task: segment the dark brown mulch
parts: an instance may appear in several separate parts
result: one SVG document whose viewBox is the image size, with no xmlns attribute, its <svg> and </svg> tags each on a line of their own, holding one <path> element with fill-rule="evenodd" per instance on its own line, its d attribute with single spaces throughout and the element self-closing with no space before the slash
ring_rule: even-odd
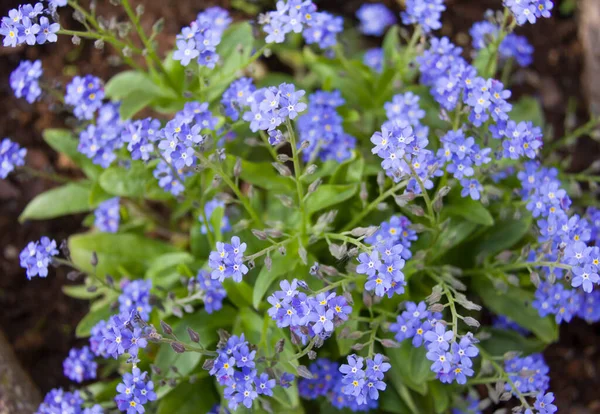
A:
<svg viewBox="0 0 600 414">
<path fill-rule="evenodd" d="M 15 349 L 18 358 L 42 391 L 68 383 L 62 376 L 62 361 L 75 342 L 73 329 L 86 310 L 86 302 L 70 299 L 61 293 L 61 287 L 68 282 L 63 271 L 52 272 L 50 277 L 28 282 L 18 263 L 18 252 L 30 241 L 48 234 L 59 240 L 81 229 L 76 218 L 18 224 L 17 219 L 24 206 L 36 195 L 52 186 L 50 182 L 22 177 L 12 177 L 0 183 L 0 266 L 0 325 Z M 64 115 L 43 103 L 32 106 L 13 98 L 8 83 L 8 76 L 21 59 L 42 59 L 47 76 L 64 82 L 75 73 L 91 73 L 106 78 L 118 69 L 108 64 L 109 51 L 94 50 L 89 44 L 76 49 L 64 38 L 58 44 L 18 49 L 0 49 L 0 92 L 5 99 L 0 100 L 0 137 L 11 137 L 29 149 L 28 163 L 36 168 L 58 171 L 65 174 L 72 174 L 69 164 L 50 150 L 41 137 L 42 130 L 49 126 L 60 126 L 65 122 Z M 535 61 L 532 67 L 519 73 L 520 84 L 514 88 L 529 92 L 541 100 L 546 118 L 558 137 L 564 130 L 567 102 L 571 98 L 577 102 L 576 123 L 584 123 L 587 113 L 581 92 L 580 77 L 582 66 L 581 47 L 577 37 L 577 21 L 573 15 L 561 16 L 557 11 L 554 18 L 518 30 L 536 47 Z M 600 338 L 598 326 L 589 326 L 580 320 L 562 327 L 560 342 L 550 347 L 545 354 L 551 369 L 551 388 L 555 392 L 561 412 L 580 413 L 600 412 L 600 398 L 595 391 L 600 387 L 598 349 Z M 164 49 L 174 43 L 174 36 L 200 9 L 209 6 L 209 2 L 178 1 L 176 8 L 168 2 L 143 1 L 146 7 L 143 21 L 149 26 L 159 17 L 165 17 L 165 29 L 158 41 Z M 501 0 L 447 0 L 448 10 L 445 14 L 443 34 L 451 36 L 455 42 L 468 49 L 468 30 L 474 22 L 481 19 L 486 8 L 499 8 Z M 582 169 L 594 160 L 599 148 L 590 140 L 582 140 L 577 149 L 573 163 L 573 170 Z M 323 0 L 319 2 L 321 8 L 350 18 L 362 1 Z M 20 1 L 10 0 L 0 4 L 1 16 Z M 113 15 L 117 9 L 101 1 L 100 13 Z M 386 1 L 390 6 L 397 7 L 397 2 Z M 228 7 L 227 1 L 213 2 Z"/>
</svg>

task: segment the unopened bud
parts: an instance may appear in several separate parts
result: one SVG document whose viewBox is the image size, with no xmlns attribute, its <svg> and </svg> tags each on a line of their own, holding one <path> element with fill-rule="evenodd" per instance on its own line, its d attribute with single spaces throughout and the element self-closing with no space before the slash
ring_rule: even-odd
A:
<svg viewBox="0 0 600 414">
<path fill-rule="evenodd" d="M 308 186 L 308 194 L 310 194 L 316 191 L 316 190 L 320 185 L 322 183 L 322 179 L 320 178 L 317 179 Z"/>
<path fill-rule="evenodd" d="M 271 271 L 272 265 L 272 261 L 271 257 L 267 255 L 264 260 L 264 264 L 267 270 L 267 271 Z"/>
<path fill-rule="evenodd" d="M 189 327 L 187 327 L 187 332 L 192 342 L 199 343 L 200 339 L 199 334 Z"/>
<path fill-rule="evenodd" d="M 186 350 L 184 345 L 178 342 L 172 342 L 171 345 L 172 349 L 177 353 L 184 353 Z"/>
<path fill-rule="evenodd" d="M 170 335 L 174 332 L 173 331 L 170 325 L 165 322 L 161 320 L 160 323 L 161 328 L 164 334 L 169 335 Z"/>
<path fill-rule="evenodd" d="M 233 173 L 234 177 L 238 177 L 241 175 L 242 169 L 242 163 L 241 158 L 237 157 L 233 170 Z"/>
</svg>

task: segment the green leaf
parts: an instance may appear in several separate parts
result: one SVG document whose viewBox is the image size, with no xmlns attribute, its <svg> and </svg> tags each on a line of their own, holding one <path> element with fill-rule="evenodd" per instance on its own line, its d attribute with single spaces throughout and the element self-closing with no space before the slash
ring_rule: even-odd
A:
<svg viewBox="0 0 600 414">
<path fill-rule="evenodd" d="M 168 288 L 174 285 L 177 281 L 179 279 L 180 273 L 177 269 L 178 266 L 182 264 L 188 264 L 194 261 L 193 256 L 187 252 L 176 252 L 164 254 L 158 257 L 151 262 L 145 275 L 145 279 L 151 280 L 154 286 L 160 286 L 164 288 Z"/>
<path fill-rule="evenodd" d="M 447 412 L 448 409 L 451 402 L 451 396 L 449 387 L 446 386 L 437 380 L 429 382 L 429 386 L 431 397 L 431 399 L 433 402 L 435 413 L 441 414 Z"/>
<path fill-rule="evenodd" d="M 60 187 L 54 188 L 39 195 L 29 202 L 25 209 L 19 217 L 20 222 L 30 219 L 34 219 L 38 220 L 55 218 L 67 215 L 85 212 L 90 210 L 89 200 L 90 196 L 90 187 L 89 183 L 70 183 Z"/>
<path fill-rule="evenodd" d="M 531 227 L 532 217 L 528 214 L 517 220 L 510 218 L 498 221 L 497 224 L 490 229 L 480 238 L 476 240 L 473 252 L 473 256 L 487 256 L 494 255 L 506 249 L 514 247 L 529 231 Z"/>
<path fill-rule="evenodd" d="M 380 393 L 380 409 L 386 412 L 397 414 L 414 414 L 407 405 L 400 397 L 395 389 L 391 387 L 387 387 L 386 390 Z M 337 409 L 334 413 L 340 413 Z"/>
<path fill-rule="evenodd" d="M 332 184 L 339 184 L 360 183 L 363 177 L 363 173 L 365 166 L 365 162 L 361 155 L 354 153 L 352 158 L 341 163 L 333 175 L 330 182 Z"/>
<path fill-rule="evenodd" d="M 96 178 L 103 170 L 100 166 L 94 165 L 92 161 L 84 155 L 78 151 L 78 141 L 70 130 L 62 129 L 46 129 L 43 133 L 43 137 L 47 144 L 56 151 L 68 156 L 75 164 L 82 168 L 87 177 L 92 178 Z"/>
<path fill-rule="evenodd" d="M 151 104 L 157 97 L 153 92 L 145 90 L 137 90 L 131 94 L 125 97 L 121 100 L 121 104 L 119 110 L 120 115 L 123 120 L 127 120 L 131 118 L 140 111 Z"/>
<path fill-rule="evenodd" d="M 136 198 L 145 196 L 147 187 L 149 182 L 155 180 L 150 169 L 149 169 L 140 161 L 134 161 L 129 168 L 125 168 L 116 166 L 110 167 L 103 172 L 99 178 L 99 183 L 104 191 L 115 196 L 129 197 Z"/>
<path fill-rule="evenodd" d="M 246 281 L 236 282 L 230 278 L 223 281 L 223 286 L 227 293 L 228 298 L 239 308 L 249 306 L 251 306 L 252 302 L 252 288 Z"/>
<path fill-rule="evenodd" d="M 218 341 L 217 329 L 230 329 L 236 316 L 236 311 L 232 307 L 225 305 L 222 309 L 215 313 L 209 314 L 204 310 L 199 311 L 192 314 L 187 314 L 182 318 L 173 323 L 172 327 L 175 334 L 180 340 L 187 342 L 189 338 L 187 331 L 188 326 L 199 334 L 201 347 L 207 348 Z M 171 366 L 175 366 L 181 375 L 186 375 L 192 372 L 201 359 L 201 354 L 194 352 L 185 352 L 181 354 L 175 353 L 169 344 L 162 344 L 158 352 L 154 363 L 165 372 L 169 370 Z"/>
<path fill-rule="evenodd" d="M 546 345 L 543 341 L 533 336 L 531 337 L 527 337 L 518 332 L 492 328 L 488 330 L 491 335 L 490 339 L 484 340 L 480 344 L 490 355 L 497 356 L 503 356 L 506 352 L 517 351 L 526 354 L 530 354 L 543 351 Z"/>
<path fill-rule="evenodd" d="M 539 316 L 538 311 L 531 306 L 533 295 L 528 291 L 512 286 L 507 286 L 506 290 L 502 290 L 495 287 L 493 283 L 486 277 L 482 275 L 478 275 L 472 278 L 472 285 L 483 301 L 484 305 L 496 314 L 503 315 L 508 317 L 521 326 L 531 331 L 545 343 L 552 343 L 558 339 L 558 329 L 554 320 L 549 317 L 543 318 Z"/>
<path fill-rule="evenodd" d="M 286 273 L 294 270 L 298 260 L 292 259 L 292 255 L 287 255 L 283 256 L 278 253 L 272 256 L 272 266 L 270 272 L 265 265 L 263 266 L 254 284 L 252 300 L 253 307 L 258 310 L 265 295 L 271 285 L 277 278 Z M 289 246 L 290 251 L 295 248 Z"/>
<path fill-rule="evenodd" d="M 387 32 L 383 40 L 382 46 L 384 53 L 384 58 L 385 66 L 388 67 L 390 62 L 393 69 L 395 63 L 399 57 L 400 53 L 400 43 L 399 28 L 397 25 L 393 25 Z"/>
<path fill-rule="evenodd" d="M 428 387 L 427 382 L 434 375 L 430 370 L 431 362 L 425 357 L 426 351 L 424 347 L 417 348 L 413 347 L 411 341 L 403 341 L 400 348 L 386 348 L 385 353 L 389 358 L 393 369 L 388 372 L 392 382 L 397 388 L 404 385 L 417 392 L 423 395 L 427 393 Z"/>
<path fill-rule="evenodd" d="M 322 185 L 313 193 L 308 196 L 306 203 L 308 213 L 312 214 L 320 210 L 328 208 L 347 200 L 356 194 L 359 187 L 357 184 L 343 185 L 333 185 L 325 184 L 327 185 Z"/>
<path fill-rule="evenodd" d="M 72 236 L 69 239 L 69 246 L 74 263 L 83 271 L 92 272 L 93 268 L 90 263 L 93 251 L 97 253 L 98 259 L 96 274 L 102 277 L 108 274 L 114 277 L 121 274 L 121 268 L 126 269 L 133 274 L 142 274 L 155 258 L 167 253 L 176 252 L 175 248 L 171 245 L 136 234 L 119 234 L 91 232 Z"/>
<path fill-rule="evenodd" d="M 464 198 L 462 197 L 450 197 L 450 201 L 448 204 L 443 210 L 446 214 L 453 216 L 458 216 L 474 223 L 486 226 L 492 226 L 494 223 L 494 219 L 490 212 L 484 207 L 480 201 L 473 200 L 469 197 Z"/>
<path fill-rule="evenodd" d="M 110 79 L 105 86 L 105 93 L 106 97 L 115 100 L 121 100 L 131 95 L 135 95 L 140 91 L 145 91 L 156 96 L 166 96 L 171 95 L 167 89 L 162 89 L 159 85 L 155 84 L 147 74 L 139 71 L 129 70 L 117 74 Z"/>
<path fill-rule="evenodd" d="M 222 231 L 221 231 L 225 214 L 225 210 L 223 206 L 217 206 L 213 211 L 209 219 L 209 225 L 215 235 L 216 241 L 222 241 L 223 239 Z"/>
<path fill-rule="evenodd" d="M 76 337 L 81 338 L 88 337 L 92 328 L 99 322 L 103 320 L 108 320 L 114 313 L 110 302 L 106 302 L 100 307 L 90 311 L 79 323 L 76 328 Z"/>
<path fill-rule="evenodd" d="M 516 121 L 514 122 L 531 121 L 535 126 L 544 127 L 544 114 L 539 100 L 529 96 L 525 96 L 515 103 L 513 104 L 513 108 L 511 112 L 511 120 Z"/>
<path fill-rule="evenodd" d="M 213 390 L 214 389 L 210 378 L 203 378 L 193 383 L 185 381 L 180 383 L 159 402 L 157 414 L 190 414 L 205 413 L 209 412 L 214 404 L 218 402 L 217 396 Z"/>
</svg>

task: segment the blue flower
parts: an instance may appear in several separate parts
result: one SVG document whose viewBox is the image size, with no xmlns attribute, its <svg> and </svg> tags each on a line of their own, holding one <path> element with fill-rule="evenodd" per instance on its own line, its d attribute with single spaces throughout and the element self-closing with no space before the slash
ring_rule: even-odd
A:
<svg viewBox="0 0 600 414">
<path fill-rule="evenodd" d="M 131 312 L 135 312 L 145 321 L 149 320 L 152 307 L 150 304 L 150 291 L 152 287 L 152 282 L 149 280 L 135 280 L 130 282 L 126 282 L 122 288 L 122 292 L 119 298 L 119 310 L 121 314 L 131 314 Z"/>
<path fill-rule="evenodd" d="M 0 179 L 4 179 L 17 167 L 25 165 L 25 157 L 28 151 L 24 148 L 21 148 L 18 144 L 12 141 L 8 138 L 4 138 L 0 143 Z"/>
<path fill-rule="evenodd" d="M 217 251 L 211 252 L 209 256 L 209 266 L 212 270 L 211 277 L 217 279 L 221 282 L 227 278 L 231 278 L 236 282 L 240 282 L 243 276 L 248 272 L 248 268 L 244 263 L 244 258 L 243 254 L 246 249 L 246 243 L 241 243 L 239 237 L 235 236 L 231 238 L 231 243 L 226 244 L 217 242 Z"/>
<path fill-rule="evenodd" d="M 239 114 L 242 109 L 248 106 L 248 102 L 252 95 L 256 89 L 251 78 L 243 77 L 232 82 L 228 88 L 223 94 L 221 101 L 221 103 L 225 107 L 224 114 L 236 122 L 239 118 Z"/>
<path fill-rule="evenodd" d="M 91 120 L 96 112 L 102 105 L 102 101 L 104 97 L 104 88 L 100 79 L 91 75 L 87 75 L 83 77 L 77 76 L 73 78 L 66 88 L 65 103 L 72 106 L 74 115 L 79 119 L 84 120 Z"/>
<path fill-rule="evenodd" d="M 114 233 L 118 231 L 120 220 L 120 197 L 114 197 L 99 204 L 97 208 L 94 212 L 95 218 L 95 225 L 97 229 L 103 232 Z"/>
<path fill-rule="evenodd" d="M 368 4 L 362 4 L 360 8 L 357 10 L 356 15 L 360 22 L 359 30 L 363 33 L 368 35 L 381 36 L 385 31 L 387 27 L 396 23 L 396 17 L 383 3 L 370 3 Z"/>
<path fill-rule="evenodd" d="M 196 279 L 200 288 L 204 293 L 203 301 L 206 312 L 210 314 L 221 309 L 223 300 L 227 295 L 227 294 L 221 283 L 217 280 L 212 280 L 210 273 L 204 270 L 199 270 Z"/>
<path fill-rule="evenodd" d="M 435 326 L 434 330 L 430 331 L 425 334 L 424 339 L 429 343 L 428 347 L 432 347 L 433 350 L 438 349 L 442 351 L 447 351 L 450 347 L 449 342 L 454 338 L 454 334 L 452 330 L 446 331 L 444 324 L 438 323 Z"/>
<path fill-rule="evenodd" d="M 24 248 L 20 254 L 20 264 L 22 268 L 26 269 L 26 274 L 29 281 L 32 278 L 37 276 L 45 278 L 48 274 L 48 267 L 52 258 L 58 254 L 58 250 L 56 248 L 56 242 L 46 237 L 42 237 L 39 241 L 31 242 Z"/>
<path fill-rule="evenodd" d="M 37 414 L 73 413 L 81 412 L 82 408 L 83 400 L 78 391 L 70 392 L 66 392 L 61 388 L 53 389 L 46 394 L 43 401 L 36 412 Z M 89 414 L 102 414 L 102 410 L 100 410 Z"/>
<path fill-rule="evenodd" d="M 154 401 L 158 398 L 154 391 L 154 385 L 152 381 L 147 378 L 149 373 L 140 371 L 140 369 L 134 366 L 132 373 L 126 373 L 123 375 L 122 382 L 118 384 L 116 389 L 119 394 L 115 397 L 115 401 L 119 410 L 128 414 L 145 413 L 143 405 L 150 401 Z"/>
<path fill-rule="evenodd" d="M 38 44 L 43 44 L 46 42 L 52 43 L 57 41 L 57 37 L 56 33 L 60 30 L 60 25 L 57 23 L 51 23 L 47 17 L 44 16 L 39 18 L 39 29 L 38 34 L 36 38 Z"/>
<path fill-rule="evenodd" d="M 96 378 L 97 364 L 94 360 L 94 356 L 89 347 L 85 346 L 79 349 L 73 347 L 69 352 L 68 357 L 64 360 L 63 365 L 64 375 L 68 378 L 79 383 Z"/>
<path fill-rule="evenodd" d="M 553 404 L 554 400 L 554 393 L 540 393 L 536 396 L 536 400 L 533 406 L 538 410 L 538 414 L 552 414 L 558 411 L 557 407 Z"/>
<path fill-rule="evenodd" d="M 271 396 L 273 395 L 273 388 L 275 387 L 276 383 L 275 379 L 270 379 L 268 373 L 263 373 L 254 380 L 257 393 L 262 395 Z"/>
<path fill-rule="evenodd" d="M 43 73 L 40 59 L 32 62 L 33 61 L 23 60 L 15 70 L 10 74 L 10 84 L 17 98 L 25 98 L 30 103 L 35 103 L 41 95 L 41 89 L 39 84 L 39 80 Z"/>
<path fill-rule="evenodd" d="M 551 15 L 550 11 L 553 9 L 553 2 L 550 0 L 504 0 L 504 5 L 510 9 L 519 25 L 522 25 L 528 22 L 533 24 L 540 18 L 549 18 Z"/>
<path fill-rule="evenodd" d="M 404 24 L 417 24 L 421 26 L 424 32 L 428 33 L 429 32 L 441 28 L 441 14 L 446 8 L 444 4 L 444 0 L 406 0 L 406 11 L 401 14 L 402 18 Z"/>
</svg>

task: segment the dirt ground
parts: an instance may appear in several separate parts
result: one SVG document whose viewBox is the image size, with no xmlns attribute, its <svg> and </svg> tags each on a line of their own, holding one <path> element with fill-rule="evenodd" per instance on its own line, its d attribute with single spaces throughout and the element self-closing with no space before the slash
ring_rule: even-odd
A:
<svg viewBox="0 0 600 414">
<path fill-rule="evenodd" d="M 74 328 L 86 310 L 86 303 L 66 297 L 61 292 L 61 287 L 68 282 L 64 273 L 57 270 L 51 277 L 28 282 L 18 263 L 18 254 L 25 244 L 46 234 L 60 240 L 79 230 L 80 217 L 19 224 L 16 219 L 30 199 L 53 185 L 42 180 L 12 176 L 0 182 L 0 326 L 13 346 L 20 361 L 43 393 L 54 387 L 69 384 L 62 374 L 62 361 L 71 347 L 77 344 L 74 338 Z M 74 73 L 91 73 L 106 78 L 119 69 L 108 64 L 109 52 L 96 50 L 88 45 L 75 49 L 67 39 L 61 38 L 58 44 L 16 49 L 0 48 L 0 133 L 0 137 L 10 137 L 28 148 L 28 163 L 38 169 L 54 170 L 66 174 L 76 174 L 64 160 L 56 156 L 42 140 L 40 131 L 49 126 L 62 126 L 65 120 L 59 109 L 40 102 L 33 106 L 13 97 L 8 82 L 9 75 L 21 59 L 42 59 L 46 76 L 64 82 Z M 557 11 L 552 18 L 518 30 L 520 34 L 526 35 L 536 49 L 534 66 L 517 73 L 518 85 L 512 86 L 517 93 L 525 91 L 538 97 L 543 105 L 545 116 L 558 137 L 564 130 L 567 103 L 570 99 L 577 103 L 574 121 L 579 125 L 585 122 L 587 113 L 580 82 L 582 67 L 582 50 L 578 40 L 576 15 Z M 598 325 L 589 326 L 580 320 L 561 327 L 561 340 L 546 351 L 546 358 L 551 368 L 551 389 L 555 392 L 560 412 L 578 414 L 600 412 L 600 397 L 597 392 L 600 382 L 600 333 Z M 144 20 L 149 26 L 159 17 L 165 17 L 164 33 L 158 41 L 163 48 L 174 43 L 174 35 L 202 9 L 217 2 L 180 0 L 174 8 L 171 2 L 145 1 Z M 468 31 L 472 24 L 481 19 L 486 8 L 499 8 L 501 0 L 447 0 L 448 10 L 444 15 L 444 26 L 442 33 L 468 49 Z M 593 162 L 600 149 L 590 140 L 582 140 L 576 150 L 572 165 L 574 171 L 580 170 Z M 321 9 L 344 15 L 348 24 L 361 1 L 324 0 L 318 2 Z M 0 15 L 6 15 L 8 10 L 20 2 L 12 0 L 5 0 L 0 3 Z M 100 13 L 114 14 L 117 9 L 109 5 L 107 1 L 100 1 Z M 228 7 L 229 1 L 219 1 L 220 5 Z M 398 8 L 396 2 L 388 1 L 388 5 Z M 565 2 L 557 1 L 557 10 Z M 62 19 L 69 19 L 68 13 L 63 13 Z"/>
</svg>

